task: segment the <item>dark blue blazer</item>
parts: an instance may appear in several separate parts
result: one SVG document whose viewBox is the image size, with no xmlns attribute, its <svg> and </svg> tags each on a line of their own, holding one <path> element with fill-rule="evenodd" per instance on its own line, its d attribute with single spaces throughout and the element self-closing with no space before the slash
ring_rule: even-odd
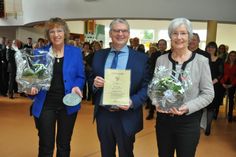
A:
<svg viewBox="0 0 236 157">
<path fill-rule="evenodd" d="M 145 102 L 148 97 L 147 95 L 147 91 L 148 83 L 150 79 L 148 64 L 148 58 L 145 54 L 129 49 L 129 55 L 126 69 L 130 69 L 131 71 L 131 75 L 130 96 L 130 100 L 131 98 L 133 104 L 133 108 L 126 111 L 121 111 L 121 118 L 122 124 L 127 135 L 133 135 L 139 131 L 142 130 L 143 126 L 143 115 L 142 106 Z M 109 49 L 104 49 L 99 51 L 95 53 L 93 60 L 92 69 L 92 78 L 99 76 L 104 78 L 104 69 L 106 60 L 110 51 L 110 47 Z M 94 119 L 99 113 L 99 104 L 101 99 L 102 91 L 103 93 L 103 88 L 98 88 L 100 89 L 94 90 L 94 101 L 95 105 L 94 112 Z"/>
<path fill-rule="evenodd" d="M 73 46 L 68 45 L 64 45 L 64 52 L 63 71 L 63 78 L 64 82 L 65 94 L 71 93 L 72 88 L 76 86 L 80 88 L 82 92 L 85 80 L 84 69 L 83 58 L 82 53 L 80 49 Z M 44 104 L 44 102 L 46 97 L 47 91 L 43 90 L 40 90 L 38 94 L 33 97 L 32 113 L 35 117 L 39 117 Z M 78 105 L 70 107 L 71 106 L 66 106 L 67 112 L 68 114 L 72 114 L 80 109 L 80 104 L 78 104 Z M 43 50 L 49 50 L 50 46 L 45 47 L 41 48 Z"/>
</svg>

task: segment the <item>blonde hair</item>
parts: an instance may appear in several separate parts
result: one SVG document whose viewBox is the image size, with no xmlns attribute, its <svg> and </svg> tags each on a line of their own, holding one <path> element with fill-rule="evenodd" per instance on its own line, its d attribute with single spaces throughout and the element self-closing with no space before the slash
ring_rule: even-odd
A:
<svg viewBox="0 0 236 157">
<path fill-rule="evenodd" d="M 50 20 L 46 22 L 45 27 L 45 35 L 46 39 L 48 39 L 51 43 L 49 36 L 49 30 L 54 28 L 57 27 L 62 27 L 64 31 L 65 36 L 64 41 L 66 43 L 68 43 L 70 34 L 70 32 L 67 24 L 66 21 L 58 17 L 53 18 L 49 19 Z"/>
</svg>

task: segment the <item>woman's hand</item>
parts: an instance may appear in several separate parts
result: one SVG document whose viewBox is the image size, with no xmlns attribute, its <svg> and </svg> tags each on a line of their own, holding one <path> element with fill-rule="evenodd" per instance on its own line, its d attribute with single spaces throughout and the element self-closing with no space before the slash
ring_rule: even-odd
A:
<svg viewBox="0 0 236 157">
<path fill-rule="evenodd" d="M 105 82 L 104 78 L 100 77 L 101 76 L 96 76 L 94 80 L 94 86 L 97 88 L 103 87 L 104 86 L 104 82 Z"/>
<path fill-rule="evenodd" d="M 72 89 L 72 93 L 76 93 L 77 94 L 82 98 L 83 98 L 83 95 L 79 87 L 73 87 Z"/>
<path fill-rule="evenodd" d="M 162 113 L 170 113 L 168 111 L 162 110 L 159 104 L 154 105 L 156 106 L 156 111 Z"/>
<path fill-rule="evenodd" d="M 189 112 L 189 111 L 186 105 L 183 105 L 178 108 L 176 108 L 174 107 L 169 110 L 169 113 L 175 115 L 180 115 L 178 116 L 185 114 Z"/>
<path fill-rule="evenodd" d="M 174 107 L 171 108 L 167 111 L 161 109 L 160 105 L 156 105 L 156 110 L 157 112 L 169 114 L 174 115 L 180 115 L 178 116 L 185 114 L 189 112 L 189 111 L 186 105 L 183 105 L 178 108 L 178 109 Z"/>
<path fill-rule="evenodd" d="M 30 93 L 26 93 L 29 95 L 34 95 L 38 94 L 38 89 L 36 87 L 32 87 Z"/>
<path fill-rule="evenodd" d="M 217 80 L 216 78 L 212 80 L 213 84 L 213 85 L 218 82 L 218 78 Z"/>
</svg>

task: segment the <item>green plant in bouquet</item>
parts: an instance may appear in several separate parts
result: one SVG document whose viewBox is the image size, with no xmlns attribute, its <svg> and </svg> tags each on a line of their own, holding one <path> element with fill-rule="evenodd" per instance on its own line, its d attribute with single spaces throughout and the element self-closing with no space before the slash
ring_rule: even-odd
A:
<svg viewBox="0 0 236 157">
<path fill-rule="evenodd" d="M 41 64 L 33 64 L 27 68 L 25 68 L 22 74 L 22 76 L 26 77 L 37 78 L 41 78 L 43 75 L 46 69 L 45 65 Z"/>
<path fill-rule="evenodd" d="M 157 80 L 156 89 L 161 95 L 164 95 L 164 92 L 168 90 L 170 90 L 175 93 L 178 94 L 183 94 L 184 92 L 183 86 L 182 86 L 181 82 L 177 80 L 170 76 L 166 76 L 168 77 L 161 78 L 158 82 Z"/>
</svg>

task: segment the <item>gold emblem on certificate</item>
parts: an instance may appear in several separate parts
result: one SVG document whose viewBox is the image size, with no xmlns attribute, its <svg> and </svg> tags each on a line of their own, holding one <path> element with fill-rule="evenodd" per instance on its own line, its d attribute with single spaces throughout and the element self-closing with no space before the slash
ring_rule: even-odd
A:
<svg viewBox="0 0 236 157">
<path fill-rule="evenodd" d="M 118 105 L 116 106 L 123 105 L 129 105 L 129 100 L 130 100 L 129 96 L 130 92 L 130 83 L 131 75 L 130 70 L 124 70 L 110 69 L 106 69 L 105 72 L 105 79 L 103 97 L 103 104 L 106 105 Z"/>
</svg>

